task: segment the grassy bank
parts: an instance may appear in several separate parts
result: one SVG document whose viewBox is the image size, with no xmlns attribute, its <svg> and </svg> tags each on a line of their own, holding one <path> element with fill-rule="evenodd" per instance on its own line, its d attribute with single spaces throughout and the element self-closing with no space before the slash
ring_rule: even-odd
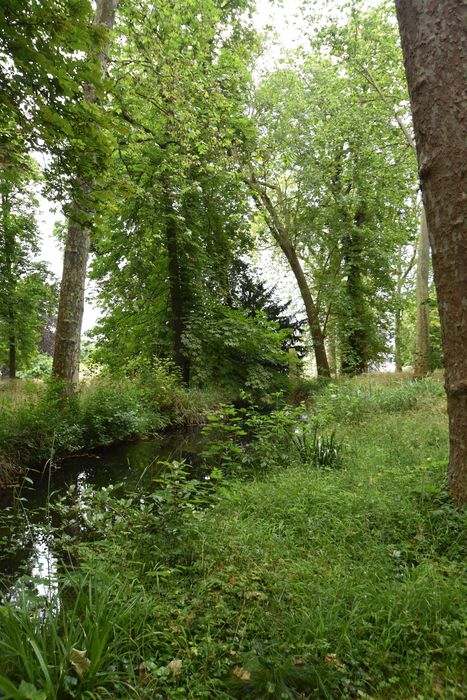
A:
<svg viewBox="0 0 467 700">
<path fill-rule="evenodd" d="M 69 534 L 56 532 L 56 550 L 71 550 L 76 566 L 60 573 L 61 602 L 43 606 L 29 587 L 22 589 L 14 603 L 3 608 L 0 617 L 0 685 L 6 698 L 95 698 L 302 698 L 432 699 L 465 697 L 463 667 L 465 607 L 465 567 L 462 560 L 465 519 L 451 504 L 444 491 L 447 447 L 447 419 L 440 385 L 432 380 L 418 383 L 378 385 L 356 381 L 332 384 L 314 399 L 313 423 L 324 434 L 333 430 L 343 458 L 324 469 L 304 448 L 305 438 L 289 443 L 290 411 L 275 415 L 275 432 L 267 418 L 262 429 L 257 423 L 248 457 L 236 478 L 224 478 L 236 452 L 214 447 L 210 454 L 211 481 L 192 481 L 176 463 L 145 497 L 109 490 L 81 493 L 77 501 L 63 500 L 58 507 L 80 522 L 81 542 L 70 540 Z M 237 413 L 231 411 L 223 419 L 233 442 L 238 441 Z M 245 463 L 253 470 L 254 459 L 261 468 L 246 479 Z"/>
<path fill-rule="evenodd" d="M 0 488 L 14 482 L 29 466 L 41 467 L 49 460 L 55 462 L 65 456 L 156 433 L 171 426 L 193 425 L 204 421 L 206 416 L 224 398 L 216 391 L 203 392 L 182 387 L 174 376 L 160 367 L 133 379 L 115 379 L 97 378 L 84 383 L 79 393 L 64 401 L 62 387 L 58 384 L 19 380 L 0 383 Z"/>
</svg>

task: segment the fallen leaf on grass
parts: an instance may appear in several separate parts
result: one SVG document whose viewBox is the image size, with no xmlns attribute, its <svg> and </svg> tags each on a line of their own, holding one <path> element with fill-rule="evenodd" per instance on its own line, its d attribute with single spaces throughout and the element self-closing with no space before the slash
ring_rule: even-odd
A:
<svg viewBox="0 0 467 700">
<path fill-rule="evenodd" d="M 83 678 L 89 670 L 91 663 L 89 659 L 87 658 L 85 649 L 84 651 L 72 648 L 69 655 L 69 660 L 79 677 Z"/>
<path fill-rule="evenodd" d="M 167 667 L 170 672 L 175 676 L 180 674 L 182 670 L 182 665 L 183 663 L 181 659 L 173 659 L 172 661 L 168 663 Z"/>
<path fill-rule="evenodd" d="M 344 664 L 340 661 L 335 653 L 329 653 L 325 655 L 324 660 L 326 664 L 333 665 L 340 669 L 344 669 Z"/>
<path fill-rule="evenodd" d="M 247 681 L 251 679 L 251 673 L 244 668 L 243 667 L 235 666 L 233 670 L 233 674 L 238 678 L 243 681 Z"/>
</svg>

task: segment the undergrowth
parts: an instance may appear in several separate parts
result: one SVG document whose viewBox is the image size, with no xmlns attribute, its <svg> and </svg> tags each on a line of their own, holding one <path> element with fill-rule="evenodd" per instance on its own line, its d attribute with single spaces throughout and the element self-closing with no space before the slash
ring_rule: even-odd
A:
<svg viewBox="0 0 467 700">
<path fill-rule="evenodd" d="M 63 387 L 58 383 L 25 382 L 13 393 L 9 390 L 4 397 L 0 396 L 0 486 L 10 483 L 29 466 L 41 466 L 48 460 L 54 462 L 64 456 L 156 433 L 170 426 L 194 425 L 204 422 L 207 414 L 220 402 L 220 391 L 201 391 L 182 387 L 175 376 L 161 368 L 156 368 L 142 376 L 130 379 L 123 377 L 119 379 L 97 378 L 83 385 L 79 393 L 64 400 Z"/>
<path fill-rule="evenodd" d="M 211 699 L 251 698 L 424 700 L 465 698 L 464 662 L 465 644 L 465 518 L 445 494 L 447 430 L 444 402 L 435 386 L 414 383 L 405 399 L 392 385 L 371 394 L 372 407 L 363 418 L 336 421 L 335 403 L 329 411 L 323 392 L 321 412 L 314 413 L 310 426 L 320 425 L 342 448 L 340 468 L 322 468 L 292 446 L 286 454 L 280 437 L 251 452 L 260 462 L 267 453 L 270 466 L 245 480 L 244 473 L 220 468 L 224 454 L 214 449 L 206 458 L 211 474 L 192 479 L 183 464 L 173 463 L 149 492 L 129 494 L 117 487 L 75 491 L 54 504 L 66 522 L 78 522 L 78 539 L 65 528 L 54 533 L 54 550 L 63 561 L 65 550 L 74 564 L 56 572 L 57 599 L 37 605 L 37 594 L 27 586 L 0 610 L 0 685 L 5 697 L 66 700 L 70 698 Z M 241 426 L 232 411 L 229 420 L 217 417 L 216 422 L 233 426 L 232 443 L 242 446 Z M 260 441 L 274 433 L 266 415 L 263 427 L 245 426 Z M 343 401 L 347 406 L 350 382 L 345 384 Z M 281 419 L 287 432 L 290 413 Z M 227 456 L 233 465 L 235 452 Z M 261 422 L 258 414 L 249 420 Z"/>
</svg>

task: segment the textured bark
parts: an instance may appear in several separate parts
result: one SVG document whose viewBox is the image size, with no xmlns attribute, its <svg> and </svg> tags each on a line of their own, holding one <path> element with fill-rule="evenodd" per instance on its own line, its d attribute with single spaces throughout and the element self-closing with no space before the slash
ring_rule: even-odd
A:
<svg viewBox="0 0 467 700">
<path fill-rule="evenodd" d="M 467 237 L 465 225 L 466 200 L 465 179 L 466 147 L 465 40 L 466 3 L 454 0 L 396 0 L 396 5 L 413 116 L 421 185 L 426 213 L 433 260 L 433 267 L 440 315 L 445 371 L 445 385 L 448 403 L 450 446 L 448 474 L 449 487 L 454 498 L 458 503 L 466 502 L 467 480 Z"/>
<path fill-rule="evenodd" d="M 90 244 L 89 232 L 70 217 L 68 227 L 63 266 L 57 322 L 53 363 L 53 375 L 65 381 L 70 390 L 75 390 L 79 383 L 79 363 L 82 319 L 83 318 L 87 263 L 88 259 Z"/>
<path fill-rule="evenodd" d="M 430 253 L 428 231 L 424 207 L 422 210 L 419 237 L 417 247 L 416 301 L 417 308 L 416 317 L 416 334 L 415 353 L 414 378 L 421 378 L 427 375 L 430 369 L 430 330 L 429 307 L 428 303 L 429 299 L 429 265 Z"/>
<path fill-rule="evenodd" d="M 174 361 L 181 370 L 183 380 L 187 385 L 189 381 L 189 364 L 184 352 L 183 345 L 183 335 L 185 327 L 184 316 L 183 292 L 179 259 L 177 228 L 175 216 L 172 204 L 169 197 L 166 192 L 165 222 L 166 232 L 166 243 L 167 249 L 171 315 L 171 324 L 173 336 L 173 357 Z"/>
<path fill-rule="evenodd" d="M 93 185 L 93 182 L 80 182 L 80 197 L 72 203 L 65 246 L 62 277 L 57 320 L 56 337 L 52 371 L 53 375 L 63 380 L 70 390 L 76 390 L 79 382 L 79 361 L 86 275 L 90 244 L 89 226 L 82 222 L 91 220 L 92 215 L 91 206 L 83 205 L 83 201 L 89 200 Z M 117 0 L 97 0 L 94 20 L 95 24 L 102 25 L 111 30 L 114 24 Z M 87 85 L 84 90 L 85 98 L 89 103 L 95 102 L 96 98 L 93 86 Z M 104 74 L 107 66 L 107 57 L 104 50 L 97 54 Z"/>
</svg>

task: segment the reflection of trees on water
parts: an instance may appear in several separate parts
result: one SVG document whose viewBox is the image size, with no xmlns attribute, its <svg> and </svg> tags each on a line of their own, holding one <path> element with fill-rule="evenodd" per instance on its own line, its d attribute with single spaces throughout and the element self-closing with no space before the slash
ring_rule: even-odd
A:
<svg viewBox="0 0 467 700">
<path fill-rule="evenodd" d="M 202 447 L 203 438 L 198 431 L 185 433 L 177 432 L 169 433 L 160 438 L 115 446 L 93 454 L 64 460 L 60 469 L 54 470 L 50 468 L 34 475 L 34 484 L 25 482 L 21 488 L 0 493 L 0 565 L 0 599 L 14 601 L 27 592 L 45 602 L 50 602 L 57 596 L 59 571 L 79 565 L 72 549 L 66 545 L 68 535 L 70 542 L 79 540 L 87 529 L 86 516 L 89 490 L 121 483 L 123 490 L 151 491 L 151 482 L 167 467 L 163 463 L 182 459 L 195 470 L 201 461 L 198 454 Z M 65 498 L 66 518 L 61 516 L 59 509 L 49 507 L 60 499 Z"/>
</svg>

